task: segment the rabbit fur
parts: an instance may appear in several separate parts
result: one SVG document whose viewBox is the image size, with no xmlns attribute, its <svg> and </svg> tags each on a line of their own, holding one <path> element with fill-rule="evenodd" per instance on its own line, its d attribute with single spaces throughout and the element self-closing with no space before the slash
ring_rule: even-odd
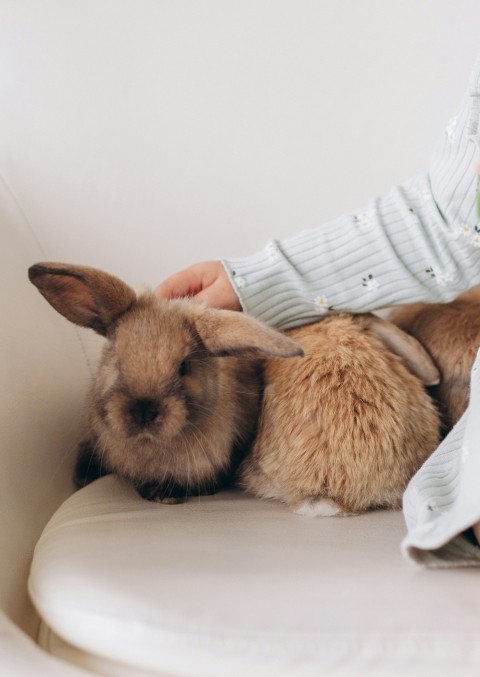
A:
<svg viewBox="0 0 480 677">
<path fill-rule="evenodd" d="M 144 498 L 175 503 L 189 495 L 212 493 L 231 481 L 236 470 L 241 486 L 260 497 L 280 499 L 302 514 L 353 514 L 375 507 L 399 507 L 406 483 L 438 443 L 439 416 L 423 385 L 438 382 L 438 371 L 418 342 L 391 324 L 372 315 L 341 315 L 325 318 L 322 322 L 280 333 L 241 313 L 211 309 L 187 300 L 163 301 L 149 291 L 138 295 L 120 279 L 91 268 L 44 262 L 31 267 L 28 277 L 56 310 L 75 323 L 93 329 L 108 339 L 87 402 L 88 437 L 81 446 L 76 469 L 76 483 L 82 485 L 107 472 L 115 472 L 131 481 Z"/>
<path fill-rule="evenodd" d="M 438 382 L 438 372 L 418 342 L 412 343 L 407 336 L 385 321 L 372 315 L 338 315 L 325 318 L 322 322 L 288 331 L 288 335 L 302 346 L 305 355 L 301 360 L 283 361 L 269 358 L 265 363 L 263 404 L 256 437 L 251 451 L 239 469 L 240 485 L 258 496 L 279 499 L 289 504 L 294 511 L 310 515 L 354 514 L 378 507 L 399 507 L 408 481 L 437 445 L 439 440 L 439 415 L 422 383 Z"/>
<path fill-rule="evenodd" d="M 440 384 L 431 388 L 431 395 L 437 403 L 442 417 L 443 432 L 447 433 L 461 417 L 468 405 L 470 388 L 470 374 L 480 343 L 480 287 L 476 287 L 465 293 L 448 303 L 417 303 L 395 309 L 389 314 L 389 319 L 401 329 L 419 340 L 431 356 L 441 375 Z"/>
<path fill-rule="evenodd" d="M 240 313 L 209 309 L 187 300 L 165 301 L 148 292 L 138 295 L 122 281 L 106 273 L 86 267 L 42 262 L 30 268 L 28 276 L 53 307 L 74 323 L 92 328 L 107 339 L 87 404 L 88 438 L 81 444 L 76 469 L 76 484 L 81 486 L 101 475 L 112 471 L 130 480 L 145 498 L 173 503 L 188 496 L 214 492 L 229 481 L 236 466 L 252 440 L 261 396 L 261 371 L 258 355 L 272 354 L 288 356 L 302 354 L 299 346 L 287 337 Z"/>
</svg>

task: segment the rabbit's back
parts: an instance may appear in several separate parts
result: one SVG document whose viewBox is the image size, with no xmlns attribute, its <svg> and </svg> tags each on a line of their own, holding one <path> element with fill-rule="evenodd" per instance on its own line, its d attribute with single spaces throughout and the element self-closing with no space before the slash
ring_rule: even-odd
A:
<svg viewBox="0 0 480 677">
<path fill-rule="evenodd" d="M 386 348 L 380 339 L 365 328 L 362 316 L 339 315 L 328 318 L 319 323 L 291 330 L 287 333 L 304 348 L 305 357 L 289 361 L 268 359 L 264 371 L 265 389 L 258 433 L 251 455 L 244 463 L 242 477 L 245 486 L 261 496 L 283 499 L 295 508 L 304 501 L 319 498 L 331 499 L 346 512 L 358 512 L 376 506 L 398 506 L 404 489 L 410 478 L 438 443 L 438 415 L 420 381 L 408 371 L 399 357 Z"/>
<path fill-rule="evenodd" d="M 467 408 L 470 390 L 470 374 L 480 343 L 480 288 L 476 287 L 448 304 L 413 304 L 394 310 L 390 316 L 391 321 L 421 342 L 431 355 L 441 373 L 441 381 L 431 392 L 439 406 L 443 417 L 444 432 L 448 432 L 459 419 Z"/>
</svg>

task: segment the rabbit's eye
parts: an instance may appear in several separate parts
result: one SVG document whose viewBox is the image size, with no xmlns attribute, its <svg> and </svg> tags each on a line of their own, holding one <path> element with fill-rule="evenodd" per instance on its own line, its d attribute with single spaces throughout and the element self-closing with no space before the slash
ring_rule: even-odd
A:
<svg viewBox="0 0 480 677">
<path fill-rule="evenodd" d="M 182 377 L 186 375 L 189 371 L 189 366 L 187 361 L 185 360 L 180 364 L 178 372 L 180 377 Z"/>
</svg>

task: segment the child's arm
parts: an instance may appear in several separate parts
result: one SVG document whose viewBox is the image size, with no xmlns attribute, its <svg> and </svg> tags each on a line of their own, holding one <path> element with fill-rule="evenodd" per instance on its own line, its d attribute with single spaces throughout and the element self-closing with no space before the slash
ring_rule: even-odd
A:
<svg viewBox="0 0 480 677">
<path fill-rule="evenodd" d="M 362 209 L 283 241 L 272 241 L 260 252 L 250 257 L 214 262 L 199 264 L 167 280 L 158 290 L 161 296 L 191 295 L 212 305 L 230 308 L 239 307 L 267 323 L 283 328 L 312 321 L 329 312 L 340 311 L 358 312 L 417 301 L 449 301 L 466 289 L 480 283 L 480 225 L 476 212 L 476 186 L 475 159 L 478 152 L 480 105 L 480 61 L 472 76 L 470 91 L 455 117 L 451 119 L 433 153 L 428 174 L 417 176 L 394 188 L 385 196 L 373 200 Z"/>
</svg>

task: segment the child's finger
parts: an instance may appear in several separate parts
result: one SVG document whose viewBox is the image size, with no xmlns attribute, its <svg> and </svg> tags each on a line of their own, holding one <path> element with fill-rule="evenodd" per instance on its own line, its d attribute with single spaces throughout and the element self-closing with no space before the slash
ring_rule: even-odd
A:
<svg viewBox="0 0 480 677">
<path fill-rule="evenodd" d="M 194 296 L 193 300 L 200 303 L 206 303 L 209 307 L 240 311 L 242 306 L 228 281 L 226 282 L 220 279 L 213 284 L 203 290 Z"/>
<path fill-rule="evenodd" d="M 200 276 L 190 269 L 173 274 L 156 287 L 155 292 L 160 298 L 169 299 L 195 295 L 202 287 L 202 280 Z"/>
</svg>

